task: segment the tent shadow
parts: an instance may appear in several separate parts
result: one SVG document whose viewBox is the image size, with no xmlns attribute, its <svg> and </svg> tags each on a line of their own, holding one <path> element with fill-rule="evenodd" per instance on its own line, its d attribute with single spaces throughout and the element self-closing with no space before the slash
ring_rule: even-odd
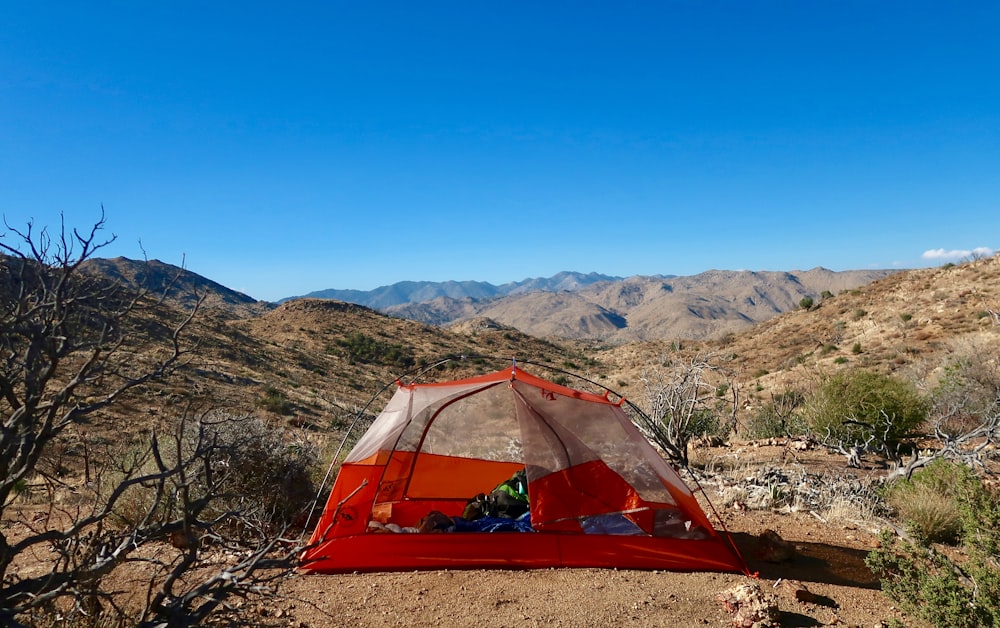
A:
<svg viewBox="0 0 1000 628">
<path fill-rule="evenodd" d="M 756 536 L 744 533 L 731 533 L 732 539 L 748 564 L 750 570 L 769 580 L 792 579 L 804 582 L 817 582 L 835 585 L 871 589 L 880 589 L 880 581 L 865 564 L 867 551 L 821 543 L 803 542 L 793 542 L 796 552 L 790 560 L 782 562 L 768 562 L 760 559 L 760 543 Z M 830 599 L 831 606 L 836 604 Z"/>
</svg>

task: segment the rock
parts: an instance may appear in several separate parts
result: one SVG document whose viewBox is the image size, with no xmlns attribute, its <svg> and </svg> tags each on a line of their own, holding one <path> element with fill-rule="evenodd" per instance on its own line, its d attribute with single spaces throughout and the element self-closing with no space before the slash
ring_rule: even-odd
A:
<svg viewBox="0 0 1000 628">
<path fill-rule="evenodd" d="M 795 550 L 794 545 L 783 539 L 773 530 L 767 529 L 759 536 L 758 555 L 762 560 L 769 562 L 785 562 L 791 560 L 795 554 Z"/>
<path fill-rule="evenodd" d="M 785 579 L 780 582 L 780 586 L 783 591 L 793 597 L 799 602 L 817 604 L 822 602 L 823 598 L 808 590 L 808 589 L 801 581 Z"/>
<path fill-rule="evenodd" d="M 757 583 L 749 583 L 740 585 L 720 593 L 715 598 L 723 604 L 728 613 L 732 614 L 732 625 L 741 628 L 767 628 L 779 626 L 779 613 L 776 601 L 774 597 L 764 592 Z"/>
</svg>

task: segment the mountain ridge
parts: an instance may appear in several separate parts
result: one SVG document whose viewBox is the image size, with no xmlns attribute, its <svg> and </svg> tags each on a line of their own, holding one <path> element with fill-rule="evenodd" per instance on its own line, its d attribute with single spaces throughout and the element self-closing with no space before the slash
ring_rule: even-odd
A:
<svg viewBox="0 0 1000 628">
<path fill-rule="evenodd" d="M 300 298 L 317 298 L 341 300 L 379 309 L 385 309 L 393 306 L 426 302 L 441 297 L 456 299 L 471 298 L 481 299 L 537 291 L 576 290 L 598 282 L 618 280 L 622 278 L 595 273 L 582 273 L 570 271 L 562 271 L 550 277 L 536 277 L 497 285 L 482 281 L 464 281 L 450 280 L 438 282 L 428 281 L 404 281 L 382 286 L 368 291 L 330 288 L 311 292 L 304 295 L 282 298 L 278 303 Z"/>
<path fill-rule="evenodd" d="M 803 299 L 821 300 L 822 296 L 860 287 L 899 271 L 891 270 L 867 270 L 835 271 L 817 267 L 806 271 L 734 271 L 712 270 L 692 276 L 663 275 L 641 276 L 591 282 L 574 290 L 517 292 L 493 298 L 444 297 L 381 308 L 384 313 L 436 325 L 452 325 L 469 318 L 485 317 L 534 336 L 607 341 L 615 344 L 664 338 L 707 339 L 742 330 L 779 314 L 796 309 Z"/>
<path fill-rule="evenodd" d="M 388 315 L 440 327 L 449 327 L 471 319 L 488 319 L 535 337 L 608 342 L 614 344 L 669 338 L 690 340 L 718 338 L 795 309 L 806 298 L 818 301 L 824 296 L 862 286 L 900 271 L 888 270 L 835 271 L 818 267 L 805 271 L 740 271 L 711 270 L 692 276 L 664 275 L 617 277 L 595 273 L 561 272 L 547 278 L 531 278 L 498 286 L 478 281 L 402 282 L 369 291 L 319 291 L 311 294 L 332 294 L 340 297 L 294 297 L 282 302 L 317 298 L 357 304 Z M 240 318 L 258 315 L 280 306 L 254 299 L 186 269 L 155 261 L 138 261 L 120 257 L 112 259 L 89 259 L 84 269 L 187 303 L 200 294 L 206 298 L 203 306 L 226 310 Z"/>
</svg>

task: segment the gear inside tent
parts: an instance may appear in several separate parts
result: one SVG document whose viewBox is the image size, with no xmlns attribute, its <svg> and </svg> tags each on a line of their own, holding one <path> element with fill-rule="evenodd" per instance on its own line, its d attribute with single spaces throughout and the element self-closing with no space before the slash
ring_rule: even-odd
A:
<svg viewBox="0 0 1000 628">
<path fill-rule="evenodd" d="M 569 388 L 532 375 L 515 365 L 503 370 L 458 381 L 402 384 L 344 460 L 302 560 L 303 569 L 326 573 L 457 568 L 514 568 L 593 567 L 750 572 L 726 533 L 715 530 L 688 486 L 638 430 L 622 407 L 624 401 Z"/>
</svg>

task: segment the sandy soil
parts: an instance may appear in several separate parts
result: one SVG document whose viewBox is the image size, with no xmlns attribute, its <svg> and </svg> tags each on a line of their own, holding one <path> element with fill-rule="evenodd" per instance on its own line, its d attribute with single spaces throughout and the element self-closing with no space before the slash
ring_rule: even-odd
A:
<svg viewBox="0 0 1000 628">
<path fill-rule="evenodd" d="M 709 491 L 718 513 L 756 577 L 751 578 L 741 574 L 587 569 L 429 571 L 425 572 L 324 575 L 301 572 L 281 581 L 277 597 L 251 601 L 229 600 L 238 607 L 235 615 L 240 625 L 311 628 L 330 626 L 573 626 L 732 626 L 732 619 L 716 596 L 740 584 L 754 582 L 776 598 L 782 626 L 883 626 L 903 617 L 880 592 L 878 582 L 864 564 L 864 558 L 877 544 L 876 530 L 869 524 L 824 522 L 808 511 L 750 510 L 736 506 L 724 507 L 714 487 Z M 794 546 L 793 557 L 780 563 L 766 560 L 760 535 L 770 529 Z M 812 471 L 844 473 L 841 460 L 816 452 L 813 459 L 798 460 Z M 116 589 L 128 592 L 131 583 L 144 581 L 145 576 L 125 569 L 111 577 Z M 798 601 L 788 581 L 799 582 L 814 596 L 809 602 Z M 776 460 L 777 449 L 751 450 L 759 458 Z M 42 565 L 21 564 L 17 568 L 28 570 Z M 16 525 L 8 533 L 13 534 L 19 529 Z"/>
<path fill-rule="evenodd" d="M 809 513 L 745 512 L 721 512 L 757 579 L 737 574 L 581 569 L 514 571 L 487 570 L 335 575 L 298 574 L 284 583 L 280 600 L 243 610 L 263 624 L 308 627 L 341 625 L 374 626 L 488 625 L 493 626 L 680 626 L 731 625 L 731 618 L 716 595 L 741 583 L 754 581 L 777 598 L 782 626 L 877 626 L 901 615 L 878 590 L 878 583 L 862 561 L 877 541 L 873 533 L 853 526 L 823 524 Z M 794 558 L 776 564 L 760 559 L 759 536 L 765 529 L 772 529 L 797 548 Z M 798 602 L 785 580 L 797 580 L 817 597 L 812 603 Z"/>
</svg>

